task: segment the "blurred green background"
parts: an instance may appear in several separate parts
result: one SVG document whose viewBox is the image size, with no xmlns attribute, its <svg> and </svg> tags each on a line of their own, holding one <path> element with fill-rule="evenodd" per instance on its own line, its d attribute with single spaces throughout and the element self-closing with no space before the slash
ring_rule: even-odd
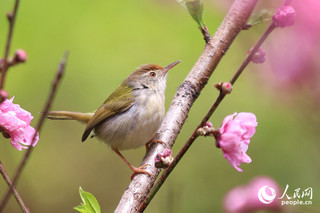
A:
<svg viewBox="0 0 320 213">
<path fill-rule="evenodd" d="M 164 66 L 176 60 L 182 60 L 181 64 L 170 71 L 166 95 L 166 110 L 177 88 L 182 82 L 204 48 L 204 41 L 196 24 L 182 7 L 175 1 L 146 0 L 134 1 L 106 1 L 60 0 L 50 1 L 30 0 L 21 1 L 13 37 L 11 56 L 18 47 L 27 51 L 28 57 L 26 64 L 15 66 L 8 73 L 5 87 L 11 96 L 15 96 L 14 102 L 32 113 L 35 118 L 31 124 L 35 126 L 46 99 L 59 62 L 65 50 L 70 51 L 66 72 L 60 86 L 52 109 L 88 112 L 95 110 L 116 87 L 140 64 L 154 63 Z M 259 124 L 247 153 L 253 160 L 251 164 L 242 164 L 243 173 L 236 172 L 223 157 L 221 150 L 216 149 L 213 138 L 199 138 L 176 168 L 145 212 L 223 212 L 222 200 L 226 192 L 237 185 L 245 184 L 258 175 L 267 175 L 276 180 L 283 189 L 288 183 L 291 189 L 312 187 L 314 191 L 313 205 L 308 207 L 298 207 L 298 213 L 313 209 L 320 210 L 319 183 L 319 118 L 309 119 L 315 114 L 312 110 L 301 108 L 292 102 L 283 103 L 276 95 L 262 88 L 256 72 L 268 72 L 260 69 L 260 65 L 251 64 L 235 85 L 233 93 L 226 98 L 210 120 L 218 128 L 224 117 L 235 112 L 252 112 L 256 114 Z M 95 195 L 99 202 L 103 212 L 112 212 L 116 207 L 124 190 L 130 182 L 131 170 L 106 146 L 94 139 L 81 143 L 80 139 L 84 129 L 82 124 L 70 121 L 63 122 L 47 120 L 40 135 L 40 140 L 30 158 L 17 187 L 22 197 L 32 212 L 75 212 L 72 208 L 80 203 L 78 191 L 79 186 Z M 261 34 L 268 24 L 262 24 L 247 31 L 243 31 L 235 41 L 221 62 L 201 95 L 194 105 L 173 149 L 177 153 L 214 101 L 218 93 L 212 85 L 217 82 L 229 80 L 244 58 L 247 51 Z M 205 1 L 204 20 L 212 34 L 217 29 L 226 13 L 230 0 L 222 6 L 213 1 Z M 0 137 L 0 159 L 11 177 L 24 153 L 16 150 L 10 145 L 9 140 Z M 8 25 L 5 14 L 13 8 L 13 0 L 1 0 L 0 5 L 0 51 L 4 50 Z M 145 147 L 135 150 L 122 152 L 133 165 L 139 165 L 145 152 Z M 21 212 L 15 201 L 12 197 L 4 212 Z M 0 198 L 7 190 L 7 185 L 0 179 Z M 278 30 L 270 37 L 276 37 L 278 33 L 286 33 Z"/>
</svg>

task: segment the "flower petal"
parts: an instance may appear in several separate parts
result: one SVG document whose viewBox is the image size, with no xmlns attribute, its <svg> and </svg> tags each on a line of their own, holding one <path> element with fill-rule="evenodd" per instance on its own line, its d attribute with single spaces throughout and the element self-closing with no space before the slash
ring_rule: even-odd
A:
<svg viewBox="0 0 320 213">
<path fill-rule="evenodd" d="M 28 149 L 32 142 L 33 136 L 35 132 L 34 128 L 30 126 L 31 121 L 33 117 L 30 112 L 23 109 L 17 104 L 12 104 L 14 97 L 10 99 L 7 99 L 0 104 L 0 121 L 1 131 L 7 135 L 10 135 L 11 141 L 12 146 L 18 150 Z M 37 134 L 34 145 L 36 145 L 39 139 L 39 135 Z"/>
<path fill-rule="evenodd" d="M 239 167 L 241 163 L 249 163 L 253 160 L 246 154 L 250 142 L 250 138 L 254 135 L 255 131 L 255 127 L 257 126 L 256 116 L 252 113 L 243 112 L 238 114 L 236 113 L 226 116 L 219 130 L 220 132 L 220 136 L 217 141 L 221 149 L 222 149 L 223 155 L 228 161 L 237 171 L 241 172 L 243 171 Z"/>
</svg>

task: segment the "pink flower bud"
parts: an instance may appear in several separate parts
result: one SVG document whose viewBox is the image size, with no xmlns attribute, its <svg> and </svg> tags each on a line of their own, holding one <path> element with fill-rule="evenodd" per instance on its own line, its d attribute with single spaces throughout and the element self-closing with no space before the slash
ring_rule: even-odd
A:
<svg viewBox="0 0 320 213">
<path fill-rule="evenodd" d="M 6 14 L 7 18 L 9 21 L 10 23 L 12 21 L 13 17 L 13 13 L 10 11 L 9 10 Z"/>
<path fill-rule="evenodd" d="M 201 136 L 214 136 L 215 131 L 216 131 L 212 123 L 210 122 L 208 120 L 204 126 L 197 129 L 197 134 Z"/>
<path fill-rule="evenodd" d="M 276 27 L 284 28 L 285 27 L 292 26 L 295 22 L 296 11 L 295 10 L 292 6 L 288 5 L 285 5 L 277 9 L 275 13 L 272 17 L 273 22 Z"/>
<path fill-rule="evenodd" d="M 20 49 L 16 51 L 15 54 L 15 60 L 18 62 L 25 62 L 27 59 L 27 54 L 24 50 Z"/>
<path fill-rule="evenodd" d="M 155 158 L 155 167 L 158 168 L 165 168 L 169 166 L 169 165 L 173 160 L 172 154 L 172 150 L 168 148 L 167 148 L 162 151 L 162 152 L 157 154 Z"/>
<path fill-rule="evenodd" d="M 249 184 L 236 187 L 229 191 L 226 195 L 223 202 L 225 212 L 230 213 L 238 213 L 253 212 L 261 210 L 280 210 L 280 205 L 279 201 L 276 196 L 278 196 L 282 193 L 277 183 L 273 179 L 266 177 L 260 176 L 262 177 L 257 177 L 252 180 Z"/>
<path fill-rule="evenodd" d="M 222 85 L 222 92 L 225 94 L 230 94 L 233 88 L 232 84 L 229 82 L 224 82 Z"/>
<path fill-rule="evenodd" d="M 6 99 L 10 96 L 9 95 L 7 91 L 2 89 L 0 89 L 0 103 L 1 103 Z"/>
<path fill-rule="evenodd" d="M 206 126 L 210 128 L 214 126 L 213 125 L 210 121 L 207 121 L 205 125 Z"/>
<path fill-rule="evenodd" d="M 260 48 L 254 53 L 254 55 L 252 57 L 251 61 L 254 63 L 259 64 L 264 63 L 266 59 L 266 54 L 264 50 Z M 249 52 L 251 51 L 250 49 Z"/>
<path fill-rule="evenodd" d="M 222 87 L 223 82 L 219 82 L 221 83 L 216 83 L 213 85 L 216 89 L 220 91 Z"/>
<path fill-rule="evenodd" d="M 216 145 L 222 149 L 224 157 L 228 160 L 231 165 L 240 172 L 243 171 L 239 167 L 242 162 L 246 163 L 250 163 L 251 159 L 246 153 L 248 146 L 250 142 L 250 138 L 254 135 L 255 131 L 255 127 L 257 126 L 256 116 L 252 113 L 243 112 L 238 114 L 236 113 L 227 116 L 224 120 L 221 126 L 218 130 L 220 134 L 216 139 Z"/>
<path fill-rule="evenodd" d="M 12 104 L 14 98 L 9 100 L 7 99 L 0 104 L 0 130 L 5 137 L 11 138 L 11 143 L 13 147 L 20 151 L 23 149 L 28 149 L 30 145 L 35 146 L 39 139 L 38 132 L 34 142 L 32 144 L 33 136 L 35 133 L 35 129 L 30 126 L 31 121 L 33 117 L 30 112 L 28 112 L 20 107 L 18 104 Z"/>
</svg>

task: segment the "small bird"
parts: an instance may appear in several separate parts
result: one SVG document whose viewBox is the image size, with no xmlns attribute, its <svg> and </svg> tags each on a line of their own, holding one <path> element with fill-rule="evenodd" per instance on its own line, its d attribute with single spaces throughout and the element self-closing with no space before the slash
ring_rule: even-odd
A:
<svg viewBox="0 0 320 213">
<path fill-rule="evenodd" d="M 128 162 L 119 150 L 123 150 L 137 148 L 141 146 L 146 145 L 154 141 L 159 142 L 153 138 L 162 123 L 165 112 L 165 93 L 167 74 L 169 70 L 181 62 L 180 60 L 170 64 L 164 68 L 155 64 L 148 64 L 140 66 L 131 74 L 124 81 L 105 101 L 94 113 L 87 113 L 64 111 L 52 111 L 47 113 L 47 118 L 55 120 L 77 120 L 87 124 L 82 137 L 83 143 L 91 133 L 95 136 L 103 141 L 111 147 L 113 151 L 119 155 L 131 169 L 133 172 L 131 179 L 138 173 L 150 174 L 143 168 L 147 165 L 143 165 L 137 168 Z"/>
</svg>

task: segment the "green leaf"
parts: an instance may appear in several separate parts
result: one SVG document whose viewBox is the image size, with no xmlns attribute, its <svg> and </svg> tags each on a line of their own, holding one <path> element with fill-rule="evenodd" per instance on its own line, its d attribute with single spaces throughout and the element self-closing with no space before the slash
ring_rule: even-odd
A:
<svg viewBox="0 0 320 213">
<path fill-rule="evenodd" d="M 74 209 L 82 213 L 89 213 L 89 211 L 85 209 L 86 208 L 82 205 L 84 204 L 74 207 Z"/>
<path fill-rule="evenodd" d="M 248 23 L 250 25 L 256 25 L 263 22 L 270 21 L 272 18 L 272 14 L 273 16 L 274 11 L 270 9 L 263 9 L 261 10 L 256 13 L 252 15 L 252 17 Z"/>
<path fill-rule="evenodd" d="M 199 26 L 199 27 L 203 27 L 204 24 L 203 23 L 202 16 L 204 7 L 202 1 L 200 0 L 176 0 L 186 9 L 187 9 L 192 18 L 196 21 Z"/>
<path fill-rule="evenodd" d="M 80 186 L 79 188 L 79 192 L 82 202 L 80 206 L 74 207 L 74 209 L 82 213 L 101 213 L 100 205 L 99 204 L 95 197 L 90 193 L 89 192 L 85 192 Z"/>
</svg>

